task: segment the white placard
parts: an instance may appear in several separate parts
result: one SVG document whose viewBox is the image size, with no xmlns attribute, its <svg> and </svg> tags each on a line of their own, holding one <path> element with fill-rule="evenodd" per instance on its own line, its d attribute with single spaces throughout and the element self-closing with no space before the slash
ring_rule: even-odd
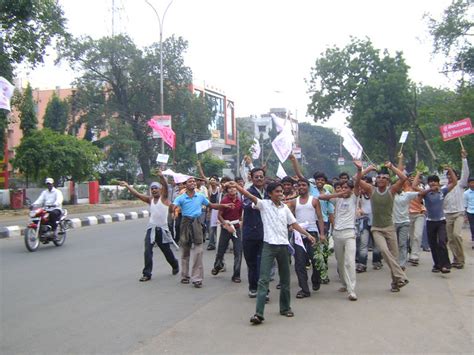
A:
<svg viewBox="0 0 474 355">
<path fill-rule="evenodd" d="M 343 145 L 347 151 L 351 154 L 352 158 L 357 160 L 361 159 L 362 154 L 363 150 L 362 146 L 360 144 L 350 131 L 347 130 L 342 132 L 342 137 L 344 138 Z"/>
<path fill-rule="evenodd" d="M 4 109 L 10 111 L 11 111 L 10 100 L 13 94 L 14 90 L 14 86 L 7 80 L 3 77 L 0 76 L 0 109 Z"/>
<path fill-rule="evenodd" d="M 250 149 L 252 153 L 251 154 L 253 159 L 255 160 L 259 158 L 261 151 L 261 149 L 259 141 L 255 138 L 254 137 L 254 142 Z"/>
<path fill-rule="evenodd" d="M 404 143 L 406 142 L 408 134 L 409 134 L 409 131 L 403 131 L 400 137 L 399 143 L 405 144 Z"/>
<path fill-rule="evenodd" d="M 162 153 L 158 154 L 156 161 L 158 163 L 167 164 L 169 159 L 169 155 L 167 154 L 160 154 Z"/>
<path fill-rule="evenodd" d="M 306 249 L 304 245 L 303 239 L 301 235 L 298 231 L 294 230 L 294 238 L 295 244 L 301 246 L 306 252 Z M 304 222 L 299 224 L 303 229 L 306 229 L 309 224 L 308 222 Z"/>
<path fill-rule="evenodd" d="M 292 151 L 292 145 L 294 141 L 294 138 L 289 131 L 284 130 L 272 141 L 272 146 L 277 156 L 282 163 L 286 160 L 291 153 Z"/>
<path fill-rule="evenodd" d="M 278 178 L 282 179 L 287 176 L 287 174 L 284 169 L 281 163 L 279 163 L 278 168 L 276 173 L 277 177 L 280 177 Z"/>
<path fill-rule="evenodd" d="M 198 154 L 206 151 L 212 148 L 212 145 L 211 140 L 202 140 L 204 141 L 199 141 L 195 143 L 196 149 L 196 154 Z"/>
</svg>

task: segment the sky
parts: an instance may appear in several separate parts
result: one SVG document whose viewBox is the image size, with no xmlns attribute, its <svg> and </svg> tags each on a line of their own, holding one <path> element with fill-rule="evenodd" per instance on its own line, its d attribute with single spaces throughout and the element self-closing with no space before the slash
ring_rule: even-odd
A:
<svg viewBox="0 0 474 355">
<path fill-rule="evenodd" d="M 311 117 L 306 117 L 306 108 L 310 101 L 305 80 L 310 78 L 311 68 L 324 50 L 335 45 L 343 47 L 350 42 L 350 36 L 371 39 L 375 48 L 388 50 L 392 54 L 401 50 L 407 63 L 411 68 L 408 74 L 413 81 L 437 87 L 454 87 L 455 83 L 441 74 L 443 58 L 431 56 L 432 44 L 428 32 L 427 21 L 422 17 L 426 13 L 439 19 L 451 0 L 330 0 L 173 0 L 163 21 L 163 39 L 172 35 L 181 36 L 190 43 L 185 56 L 185 64 L 192 69 L 195 83 L 210 85 L 224 92 L 235 104 L 236 117 L 242 117 L 267 113 L 271 107 L 286 107 L 295 114 L 300 121 L 311 121 Z M 141 48 L 159 40 L 159 25 L 155 14 L 145 0 L 59 0 L 59 4 L 63 7 L 69 31 L 75 36 L 88 35 L 94 38 L 111 35 L 114 21 L 114 33 L 127 33 Z M 51 50 L 45 64 L 32 70 L 25 70 L 21 73 L 37 88 L 69 87 L 75 75 L 64 63 L 58 66 L 53 65 L 54 54 Z M 149 0 L 161 16 L 170 0 Z M 339 127 L 343 121 L 342 115 L 337 115 L 324 125 L 331 127 Z"/>
</svg>

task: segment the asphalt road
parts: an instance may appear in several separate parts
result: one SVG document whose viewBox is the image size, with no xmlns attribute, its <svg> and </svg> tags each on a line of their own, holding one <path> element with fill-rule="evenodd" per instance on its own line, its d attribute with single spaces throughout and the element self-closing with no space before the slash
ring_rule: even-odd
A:
<svg viewBox="0 0 474 355">
<path fill-rule="evenodd" d="M 296 277 L 292 274 L 292 307 L 295 312 L 295 318 L 282 318 L 278 312 L 277 292 L 272 284 L 271 300 L 265 311 L 266 320 L 261 326 L 250 326 L 249 319 L 254 312 L 255 301 L 247 297 L 246 270 L 243 266 L 243 284 L 232 284 L 229 271 L 213 277 L 210 273 L 214 256 L 214 251 L 205 251 L 205 271 L 204 288 L 198 289 L 179 283 L 179 275 L 173 276 L 160 251 L 156 248 L 153 279 L 146 283 L 138 283 L 143 265 L 143 240 L 146 221 L 137 220 L 105 225 L 99 225 L 70 231 L 64 246 L 42 245 L 36 253 L 27 252 L 20 237 L 0 240 L 1 315 L 0 354 L 40 354 L 192 353 L 240 353 L 472 353 L 474 324 L 473 307 L 474 292 L 473 253 L 466 237 L 467 268 L 444 275 L 431 273 L 430 253 L 423 253 L 420 267 L 411 267 L 407 270 L 411 283 L 396 295 L 389 291 L 390 277 L 387 269 L 359 274 L 357 288 L 358 302 L 350 302 L 340 293 L 333 256 L 330 265 L 331 282 L 309 298 L 300 300 L 293 297 L 298 292 Z M 231 254 L 225 254 L 229 263 L 232 259 Z"/>
</svg>

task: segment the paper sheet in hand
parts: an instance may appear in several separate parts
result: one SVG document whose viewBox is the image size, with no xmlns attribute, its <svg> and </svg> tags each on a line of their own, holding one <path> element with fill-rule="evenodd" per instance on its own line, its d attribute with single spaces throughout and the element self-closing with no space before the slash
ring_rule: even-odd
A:
<svg viewBox="0 0 474 355">
<path fill-rule="evenodd" d="M 282 179 L 287 176 L 287 174 L 284 169 L 281 163 L 279 163 L 278 168 L 276 173 L 277 177 L 280 177 L 278 178 Z"/>
<path fill-rule="evenodd" d="M 406 142 L 408 134 L 409 134 L 409 131 L 403 131 L 400 137 L 399 143 L 404 144 Z"/>
<path fill-rule="evenodd" d="M 195 143 L 196 149 L 196 154 L 198 154 L 206 151 L 212 148 L 212 145 L 211 140 L 202 140 L 204 141 L 199 141 Z"/>
<path fill-rule="evenodd" d="M 252 159 L 256 160 L 257 159 L 259 158 L 261 152 L 261 148 L 259 142 L 256 138 L 254 138 L 254 142 L 250 149 L 251 149 L 252 154 Z"/>
<path fill-rule="evenodd" d="M 359 142 L 357 140 L 352 134 L 352 133 L 347 130 L 342 132 L 342 136 L 344 140 L 343 143 L 344 148 L 350 153 L 353 159 L 357 159 L 357 160 L 361 159 L 362 155 L 363 149 Z"/>
<path fill-rule="evenodd" d="M 284 130 L 273 140 L 272 145 L 274 151 L 277 156 L 282 164 L 288 157 L 292 151 L 292 147 L 294 140 L 294 138 L 289 131 Z"/>
<path fill-rule="evenodd" d="M 158 154 L 156 161 L 158 163 L 167 164 L 169 159 L 169 155 L 167 154 L 160 154 L 162 153 Z"/>
</svg>

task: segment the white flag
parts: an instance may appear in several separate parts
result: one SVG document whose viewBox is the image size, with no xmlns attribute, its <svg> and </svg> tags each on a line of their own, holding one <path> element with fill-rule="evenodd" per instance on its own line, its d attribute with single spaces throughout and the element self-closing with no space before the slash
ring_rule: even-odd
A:
<svg viewBox="0 0 474 355">
<path fill-rule="evenodd" d="M 360 144 L 350 131 L 346 130 L 341 133 L 342 136 L 344 140 L 343 145 L 347 151 L 351 154 L 352 158 L 355 159 L 359 160 L 361 158 L 363 150 L 362 146 Z"/>
<path fill-rule="evenodd" d="M 284 169 L 281 163 L 279 163 L 278 168 L 276 173 L 277 177 L 280 177 L 278 178 L 282 179 L 287 176 L 287 174 Z"/>
<path fill-rule="evenodd" d="M 11 111 L 10 100 L 13 94 L 14 90 L 14 86 L 7 80 L 3 77 L 0 76 L 0 109 L 4 109 L 10 111 Z"/>
<path fill-rule="evenodd" d="M 256 138 L 254 138 L 254 142 L 250 149 L 252 153 L 252 159 L 256 160 L 257 159 L 259 158 L 261 152 L 261 148 L 259 142 Z"/>
<path fill-rule="evenodd" d="M 294 141 L 294 137 L 287 130 L 283 130 L 272 142 L 272 146 L 277 156 L 282 164 L 288 157 L 292 151 L 292 146 Z"/>
<path fill-rule="evenodd" d="M 184 182 L 186 182 L 191 176 L 180 173 L 175 173 L 173 176 L 174 182 L 177 184 Z"/>
<path fill-rule="evenodd" d="M 169 159 L 169 155 L 167 154 L 160 154 L 162 153 L 158 154 L 156 161 L 158 163 L 167 164 Z"/>
<path fill-rule="evenodd" d="M 286 124 L 285 120 L 279 117 L 272 113 L 270 116 L 271 116 L 278 132 L 280 132 L 285 128 L 285 124 Z"/>
<path fill-rule="evenodd" d="M 196 147 L 196 154 L 198 154 L 206 151 L 212 148 L 212 145 L 211 140 L 202 140 L 204 141 L 199 141 L 195 143 Z"/>
<path fill-rule="evenodd" d="M 300 233 L 295 230 L 294 231 L 294 238 L 295 244 L 300 246 L 306 251 L 302 237 Z M 303 229 L 306 229 L 309 223 L 308 222 L 304 222 L 299 224 Z"/>
<path fill-rule="evenodd" d="M 405 144 L 404 143 L 406 142 L 408 134 L 409 134 L 409 131 L 403 131 L 400 138 L 399 143 Z"/>
</svg>

